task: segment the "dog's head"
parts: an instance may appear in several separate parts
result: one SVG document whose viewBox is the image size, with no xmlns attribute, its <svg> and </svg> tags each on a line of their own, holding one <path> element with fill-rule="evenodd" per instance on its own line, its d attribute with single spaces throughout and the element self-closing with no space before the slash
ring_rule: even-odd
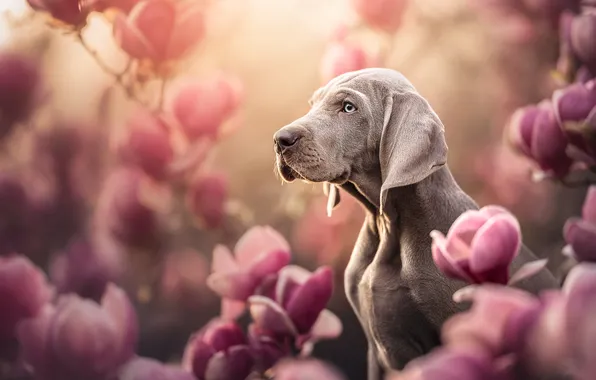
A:
<svg viewBox="0 0 596 380">
<path fill-rule="evenodd" d="M 398 72 L 388 69 L 374 68 L 347 73 L 337 77 L 315 92 L 310 101 L 311 109 L 307 114 L 276 132 L 274 139 L 278 170 L 284 180 L 290 182 L 297 179 L 313 182 L 328 182 L 339 185 L 351 180 L 355 173 L 363 174 L 381 181 L 380 207 L 381 211 L 389 189 L 419 182 L 446 163 L 447 147 L 445 142 L 443 125 L 426 100 L 420 96 L 410 82 Z"/>
</svg>

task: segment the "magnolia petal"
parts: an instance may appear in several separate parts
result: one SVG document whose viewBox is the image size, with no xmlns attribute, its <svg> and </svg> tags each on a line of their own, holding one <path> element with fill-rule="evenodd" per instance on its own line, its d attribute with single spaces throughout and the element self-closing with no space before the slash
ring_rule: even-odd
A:
<svg viewBox="0 0 596 380">
<path fill-rule="evenodd" d="M 191 336 L 184 351 L 182 362 L 183 368 L 192 373 L 199 379 L 204 379 L 205 373 L 210 360 L 216 352 L 210 345 L 202 341 L 202 336 L 199 332 Z"/>
<path fill-rule="evenodd" d="M 519 282 L 533 276 L 537 274 L 545 268 L 546 268 L 549 259 L 540 259 L 542 260 L 537 260 L 524 264 L 511 278 L 508 283 L 509 287 L 510 286 L 514 285 Z"/>
<path fill-rule="evenodd" d="M 446 250 L 446 246 L 447 242 L 445 236 L 440 232 L 435 230 L 431 232 L 431 237 L 433 240 L 431 251 L 432 249 L 433 260 L 441 272 L 450 277 L 463 280 L 473 284 L 474 280 L 464 269 L 460 262 L 454 260 Z"/>
<path fill-rule="evenodd" d="M 248 230 L 238 241 L 235 247 L 234 251 L 239 264 L 242 266 L 250 263 L 262 254 L 271 251 L 281 251 L 290 252 L 290 248 L 289 244 L 281 234 L 269 226 L 255 226 Z"/>
<path fill-rule="evenodd" d="M 508 269 L 513 259 L 517 254 L 521 245 L 521 233 L 519 223 L 516 218 L 509 214 L 502 214 L 492 218 L 482 227 L 478 231 L 472 242 L 472 255 L 470 261 L 470 268 L 473 273 L 488 275 L 487 280 L 506 284 L 508 276 Z"/>
<path fill-rule="evenodd" d="M 294 336 L 298 335 L 296 328 L 286 312 L 282 307 L 269 298 L 261 296 L 253 296 L 248 299 L 250 313 L 255 324 L 259 328 L 280 334 Z"/>
<path fill-rule="evenodd" d="M 325 308 L 333 293 L 333 270 L 329 267 L 320 267 L 313 274 L 302 286 L 298 287 L 290 299 L 286 308 L 288 315 L 301 335 L 309 332 L 318 318 L 320 314 Z"/>
<path fill-rule="evenodd" d="M 126 53 L 135 58 L 142 59 L 150 57 L 152 53 L 152 49 L 142 34 L 128 23 L 125 15 L 118 13 L 114 19 L 113 33 L 115 39 L 118 44 Z"/>
<path fill-rule="evenodd" d="M 226 351 L 219 352 L 214 355 L 209 362 L 206 370 L 204 380 L 235 380 L 246 379 L 253 369 L 255 362 L 249 347 L 247 346 L 235 346 Z"/>
<path fill-rule="evenodd" d="M 219 244 L 215 246 L 213 251 L 212 268 L 213 273 L 222 272 L 235 271 L 239 269 L 239 267 L 233 256 L 232 252 L 224 245 Z"/>
<path fill-rule="evenodd" d="M 312 273 L 304 268 L 294 265 L 289 265 L 280 270 L 275 289 L 275 299 L 281 306 L 286 306 L 296 287 L 306 282 Z"/>
<path fill-rule="evenodd" d="M 276 380 L 345 380 L 345 377 L 335 368 L 321 361 L 314 359 L 298 360 L 292 359 L 288 359 L 281 362 L 276 366 L 274 371 Z"/>
<path fill-rule="evenodd" d="M 486 223 L 489 218 L 490 217 L 476 210 L 468 210 L 460 215 L 453 223 L 447 234 L 447 240 L 451 240 L 452 237 L 458 237 L 463 242 L 470 245 L 474 235 L 479 228 Z"/>
<path fill-rule="evenodd" d="M 114 325 L 117 331 L 116 333 L 120 340 L 120 353 L 116 356 L 119 360 L 119 365 L 133 356 L 136 346 L 139 330 L 138 322 L 136 312 L 125 292 L 113 284 L 108 284 L 105 292 L 102 298 L 101 303 L 102 307 L 111 318 Z"/>
<path fill-rule="evenodd" d="M 312 328 L 310 332 L 311 339 L 316 340 L 328 339 L 332 339 L 336 338 L 340 336 L 343 330 L 343 326 L 341 320 L 335 314 L 325 308 L 319 315 L 319 316 Z"/>
<path fill-rule="evenodd" d="M 539 112 L 538 107 L 534 106 L 528 106 L 516 110 L 511 117 L 507 128 L 509 143 L 519 152 L 527 156 L 531 155 L 531 142 L 535 119 Z"/>
<path fill-rule="evenodd" d="M 220 317 L 225 320 L 235 320 L 239 318 L 243 314 L 246 309 L 246 304 L 244 301 L 240 301 L 223 298 L 221 302 L 221 310 Z"/>
<path fill-rule="evenodd" d="M 177 59 L 181 57 L 195 45 L 202 40 L 205 34 L 205 18 L 201 4 L 193 1 L 187 1 L 186 3 L 182 2 L 178 3 L 176 22 L 173 28 L 171 37 L 169 43 L 167 57 L 169 59 Z"/>
<path fill-rule="evenodd" d="M 117 380 L 195 380 L 193 374 L 176 367 L 164 364 L 154 359 L 139 357 L 131 360 L 120 369 L 118 375 Z"/>
<path fill-rule="evenodd" d="M 549 172 L 553 172 L 557 175 L 561 175 L 566 174 L 571 164 L 571 160 L 566 154 L 566 149 L 568 141 L 555 116 L 552 104 L 548 102 L 543 102 L 541 106 L 542 111 L 536 118 L 536 123 L 531 145 L 532 151 L 532 156 L 541 169 Z"/>
<path fill-rule="evenodd" d="M 263 252 L 260 256 L 255 259 L 248 270 L 252 275 L 259 279 L 263 279 L 268 276 L 277 273 L 289 263 L 291 259 L 290 252 L 277 250 L 275 251 Z"/>
<path fill-rule="evenodd" d="M 577 219 L 569 219 L 564 226 L 564 236 L 567 243 L 572 247 L 574 255 L 573 257 L 580 261 L 588 261 L 592 262 L 596 261 L 596 224 Z"/>
<path fill-rule="evenodd" d="M 240 301 L 244 301 L 253 294 L 254 291 L 258 284 L 257 280 L 251 274 L 239 271 L 230 271 L 232 272 L 214 273 L 209 276 L 206 281 L 209 288 L 222 297 Z"/>
<path fill-rule="evenodd" d="M 37 371 L 43 372 L 48 371 L 50 366 L 53 364 L 51 356 L 48 351 L 50 349 L 49 338 L 49 333 L 52 320 L 55 313 L 54 307 L 49 304 L 43 308 L 38 317 L 22 321 L 17 328 L 17 338 L 20 344 L 24 361 L 31 366 Z"/>
<path fill-rule="evenodd" d="M 151 49 L 151 56 L 149 58 L 156 60 L 162 60 L 166 58 L 166 53 L 174 26 L 176 21 L 176 10 L 174 4 L 167 0 L 147 0 L 134 7 L 129 17 L 128 22 L 132 24 L 146 40 Z"/>
<path fill-rule="evenodd" d="M 587 192 L 582 209 L 582 215 L 583 219 L 596 225 L 596 186 L 590 186 Z"/>
</svg>

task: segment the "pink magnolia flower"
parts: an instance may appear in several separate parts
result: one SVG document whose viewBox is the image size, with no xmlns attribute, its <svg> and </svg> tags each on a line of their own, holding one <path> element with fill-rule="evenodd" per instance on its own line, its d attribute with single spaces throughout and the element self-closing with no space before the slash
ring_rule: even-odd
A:
<svg viewBox="0 0 596 380">
<path fill-rule="evenodd" d="M 215 138 L 219 135 L 222 124 L 231 118 L 240 106 L 243 95 L 242 83 L 236 78 L 219 74 L 212 77 L 198 81 L 193 81 L 180 85 L 171 100 L 171 111 L 187 138 L 193 141 L 202 137 Z"/>
<path fill-rule="evenodd" d="M 163 205 L 166 201 L 164 194 L 164 189 L 159 187 L 147 177 L 139 169 L 123 167 L 112 172 L 104 184 L 95 215 L 97 225 L 100 230 L 107 233 L 118 241 L 126 245 L 146 247 L 154 244 L 158 237 L 159 225 L 159 216 L 157 203 Z"/>
<path fill-rule="evenodd" d="M 582 211 L 582 218 L 572 218 L 567 221 L 564 227 L 564 233 L 565 239 L 568 244 L 563 251 L 580 261 L 587 261 L 596 262 L 596 186 L 591 186 L 588 190 Z"/>
<path fill-rule="evenodd" d="M 464 288 L 453 297 L 460 301 L 473 301 L 472 306 L 470 310 L 456 315 L 447 320 L 442 329 L 442 341 L 449 347 L 456 347 L 478 352 L 484 352 L 495 357 L 506 353 L 511 344 L 507 339 L 509 330 L 513 328 L 512 324 L 518 322 L 514 319 L 522 313 L 535 310 L 540 304 L 539 300 L 527 292 L 513 288 L 490 285 L 482 285 L 484 286 Z"/>
<path fill-rule="evenodd" d="M 593 140 L 589 136 L 596 132 L 596 81 L 590 80 L 585 83 L 579 82 L 565 88 L 557 90 L 553 94 L 553 102 L 557 118 L 571 146 L 575 148 L 575 158 L 590 164 L 596 163 L 596 145 Z"/>
<path fill-rule="evenodd" d="M 584 64 L 591 68 L 596 68 L 596 49 L 593 45 L 593 41 L 596 36 L 596 15 L 592 13 L 585 13 L 576 16 L 572 19 L 570 27 L 570 35 L 571 45 L 574 52 Z"/>
<path fill-rule="evenodd" d="M 85 23 L 88 14 L 90 9 L 82 4 L 81 0 L 26 0 L 32 8 L 37 11 L 43 11 L 49 13 L 54 18 L 68 24 L 78 26 Z"/>
<path fill-rule="evenodd" d="M 289 263 L 291 258 L 289 245 L 283 236 L 269 226 L 255 226 L 250 229 L 238 240 L 233 253 L 226 247 L 222 245 L 216 246 L 213 252 L 212 273 L 207 279 L 208 286 L 219 295 L 224 298 L 222 302 L 222 318 L 235 319 L 245 310 L 245 301 L 252 295 L 268 276 L 275 274 Z"/>
<path fill-rule="evenodd" d="M 114 24 L 114 34 L 117 42 L 126 53 L 137 59 L 148 59 L 160 63 L 165 61 L 179 59 L 201 40 L 205 34 L 204 15 L 199 3 L 189 0 L 174 1 L 170 0 L 143 0 L 137 3 L 128 15 L 120 14 L 116 16 Z"/>
<path fill-rule="evenodd" d="M 451 350 L 444 348 L 440 348 L 423 357 L 413 361 L 407 365 L 404 371 L 392 375 L 386 380 L 497 380 L 507 380 L 508 378 L 494 363 L 489 356 L 478 353 L 467 351 L 455 350 Z"/>
<path fill-rule="evenodd" d="M 170 365 L 166 365 L 156 360 L 142 357 L 136 357 L 125 364 L 119 371 L 117 380 L 196 380 L 192 373 L 182 369 Z"/>
<path fill-rule="evenodd" d="M 124 271 L 123 264 L 123 259 L 120 251 L 115 250 L 110 252 L 101 251 L 88 239 L 79 239 L 71 242 L 63 253 L 55 257 L 52 261 L 50 267 L 50 274 L 52 281 L 60 293 L 75 293 L 82 297 L 96 300 L 100 300 L 105 291 L 106 287 L 110 282 L 114 282 L 120 278 Z"/>
<path fill-rule="evenodd" d="M 36 317 L 53 296 L 53 289 L 48 285 L 44 273 L 39 269 L 24 256 L 10 256 L 8 257 L 0 257 L 0 307 L 3 311 L 0 315 L 0 357 L 6 355 L 10 356 L 14 354 L 13 346 L 16 336 L 16 329 L 19 323 L 28 318 Z"/>
<path fill-rule="evenodd" d="M 26 57 L 12 53 L 4 52 L 0 54 L 0 140 L 11 132 L 14 128 L 14 124 L 27 118 L 41 99 L 41 77 L 37 65 L 32 61 Z"/>
<path fill-rule="evenodd" d="M 333 293 L 333 273 L 330 267 L 322 267 L 312 273 L 300 267 L 294 266 L 287 266 L 280 271 L 277 280 L 262 288 L 262 295 L 251 296 L 248 301 L 251 315 L 255 325 L 259 330 L 277 335 L 292 337 L 296 340 L 296 346 L 308 354 L 317 340 L 335 338 L 341 334 L 342 326 L 338 318 L 331 312 L 325 309 Z"/>
<path fill-rule="evenodd" d="M 228 198 L 228 179 L 225 173 L 212 172 L 203 174 L 190 184 L 187 195 L 189 207 L 195 216 L 199 218 L 204 225 L 209 228 L 217 228 L 221 226 L 225 217 L 225 205 Z"/>
<path fill-rule="evenodd" d="M 568 141 L 557 119 L 555 110 L 552 103 L 548 100 L 545 100 L 537 106 L 530 106 L 519 109 L 512 116 L 509 123 L 508 130 L 510 142 L 516 150 L 523 154 L 537 163 L 540 168 L 545 172 L 560 176 L 564 176 L 569 171 L 572 161 L 566 152 Z"/>
<path fill-rule="evenodd" d="M 521 246 L 521 236 L 520 227 L 517 219 L 504 208 L 497 206 L 486 206 L 479 210 L 469 210 L 460 215 L 450 228 L 447 236 L 436 230 L 431 232 L 433 259 L 440 270 L 448 276 L 472 283 L 492 282 L 506 285 L 509 279 L 509 267 Z"/>
<path fill-rule="evenodd" d="M 133 116 L 128 123 L 129 130 L 126 138 L 119 148 L 120 155 L 124 162 L 140 167 L 147 174 L 158 180 L 164 179 L 168 173 L 168 166 L 174 158 L 174 152 L 170 142 L 170 137 L 164 122 L 156 116 L 146 111 L 142 111 Z"/>
<path fill-rule="evenodd" d="M 353 7 L 358 14 L 365 22 L 371 26 L 382 30 L 388 33 L 395 33 L 401 24 L 404 12 L 407 8 L 408 2 L 407 0 L 352 0 Z"/>
<path fill-rule="evenodd" d="M 118 368 L 132 357 L 137 340 L 138 328 L 134 309 L 125 293 L 114 285 L 108 285 L 100 304 L 90 300 L 82 299 L 75 295 L 61 297 L 55 307 L 48 305 L 38 317 L 21 322 L 18 329 L 18 338 L 22 348 L 25 361 L 33 368 L 37 377 L 44 380 L 75 379 L 102 379 L 115 374 Z"/>
<path fill-rule="evenodd" d="M 278 359 L 277 352 L 274 346 L 272 351 L 259 349 L 255 350 L 240 328 L 236 323 L 217 319 L 212 321 L 190 338 L 184 353 L 183 366 L 200 380 L 234 380 L 245 379 L 255 370 L 259 369 L 263 371 L 267 369 L 258 365 L 265 362 L 270 363 Z M 274 354 L 273 358 L 268 356 Z"/>
<path fill-rule="evenodd" d="M 345 32 L 340 31 L 337 36 L 328 46 L 322 58 L 320 65 L 320 73 L 323 83 L 327 83 L 332 79 L 347 72 L 355 71 L 369 67 L 373 62 L 362 47 L 352 42 L 346 40 Z"/>
<path fill-rule="evenodd" d="M 304 360 L 285 360 L 276 365 L 273 370 L 276 380 L 344 380 L 345 378 L 336 368 L 322 361 L 314 359 L 308 359 Z"/>
</svg>

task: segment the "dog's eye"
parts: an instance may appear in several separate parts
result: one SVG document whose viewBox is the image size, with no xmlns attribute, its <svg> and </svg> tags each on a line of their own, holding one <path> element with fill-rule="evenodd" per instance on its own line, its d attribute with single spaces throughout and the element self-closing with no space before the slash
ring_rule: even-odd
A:
<svg viewBox="0 0 596 380">
<path fill-rule="evenodd" d="M 356 111 L 357 109 L 355 105 L 349 102 L 345 101 L 342 105 L 342 112 L 348 113 L 352 113 Z"/>
</svg>

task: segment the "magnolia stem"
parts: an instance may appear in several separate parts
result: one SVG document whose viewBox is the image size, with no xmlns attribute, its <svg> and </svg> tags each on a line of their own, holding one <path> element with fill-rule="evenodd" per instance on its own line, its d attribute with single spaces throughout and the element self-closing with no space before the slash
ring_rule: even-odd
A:
<svg viewBox="0 0 596 380">
<path fill-rule="evenodd" d="M 147 106 L 142 100 L 137 97 L 133 87 L 125 82 L 125 77 L 132 65 L 132 59 L 129 59 L 124 69 L 120 72 L 117 71 L 104 62 L 100 54 L 87 43 L 84 38 L 81 30 L 77 34 L 77 38 L 81 45 L 86 50 L 105 73 L 113 77 L 116 82 L 124 91 L 127 97 L 143 106 Z"/>
</svg>

